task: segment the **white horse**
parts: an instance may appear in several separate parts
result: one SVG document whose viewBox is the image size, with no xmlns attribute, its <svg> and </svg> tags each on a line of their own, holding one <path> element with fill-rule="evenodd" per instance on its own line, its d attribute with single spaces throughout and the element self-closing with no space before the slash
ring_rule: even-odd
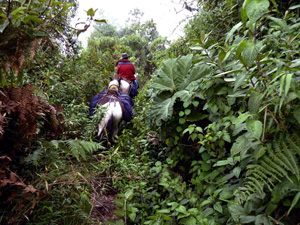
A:
<svg viewBox="0 0 300 225">
<path fill-rule="evenodd" d="M 100 137 L 104 133 L 108 139 L 109 144 L 110 143 L 114 143 L 116 133 L 117 134 L 118 133 L 119 125 L 122 120 L 124 112 L 124 108 L 123 104 L 119 99 L 117 96 L 117 91 L 119 91 L 119 85 L 118 81 L 115 80 L 111 81 L 109 85 L 109 89 L 106 96 L 105 96 L 99 100 L 98 104 L 102 105 L 101 106 L 106 108 L 106 112 L 104 117 L 100 123 L 98 127 L 98 137 Z"/>
<path fill-rule="evenodd" d="M 118 86 L 119 87 L 118 91 L 119 91 L 123 94 L 129 95 L 131 86 L 131 81 L 128 79 L 121 77 L 123 78 L 118 78 L 118 79 L 116 78 L 112 80 L 111 81 L 109 85 L 109 90 L 112 87 Z"/>
</svg>

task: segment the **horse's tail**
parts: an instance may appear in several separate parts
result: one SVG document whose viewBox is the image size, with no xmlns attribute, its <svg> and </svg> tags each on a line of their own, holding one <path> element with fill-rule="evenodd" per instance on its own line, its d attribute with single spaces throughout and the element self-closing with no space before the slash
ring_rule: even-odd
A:
<svg viewBox="0 0 300 225">
<path fill-rule="evenodd" d="M 100 137 L 103 133 L 105 128 L 106 129 L 107 129 L 107 125 L 113 116 L 114 115 L 110 112 L 106 113 L 99 125 L 98 132 L 98 137 Z"/>
<path fill-rule="evenodd" d="M 103 106 L 107 106 L 107 110 L 104 117 L 99 125 L 98 133 L 98 137 L 102 138 L 101 137 L 101 134 L 103 137 L 103 132 L 107 137 L 109 142 L 114 142 L 114 137 L 116 133 L 117 135 L 118 130 L 118 126 L 123 116 L 123 105 L 121 101 L 114 98 L 113 101 L 105 104 L 103 104 Z"/>
<path fill-rule="evenodd" d="M 107 131 L 108 135 L 109 142 L 112 143 L 113 141 L 112 137 L 113 135 L 113 131 L 114 117 L 113 113 L 111 113 L 108 119 L 106 126 Z"/>
<path fill-rule="evenodd" d="M 108 112 L 102 120 L 99 126 L 98 133 L 98 137 L 102 137 L 100 136 L 103 135 L 103 132 L 106 136 L 105 131 L 106 133 L 107 131 L 108 138 L 111 143 L 113 131 L 113 129 L 114 116 L 111 110 L 110 109 Z M 106 128 L 106 131 L 105 130 Z"/>
</svg>

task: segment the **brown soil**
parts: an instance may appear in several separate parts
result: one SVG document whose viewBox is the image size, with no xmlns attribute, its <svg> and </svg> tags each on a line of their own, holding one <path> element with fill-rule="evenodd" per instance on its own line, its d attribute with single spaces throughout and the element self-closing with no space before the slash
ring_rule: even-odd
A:
<svg viewBox="0 0 300 225">
<path fill-rule="evenodd" d="M 120 218 L 113 213 L 117 208 L 116 203 L 115 205 L 114 200 L 115 198 L 116 200 L 118 191 L 114 189 L 107 185 L 105 181 L 104 182 L 105 178 L 99 178 L 94 180 L 94 193 L 92 193 L 92 197 L 91 201 L 93 206 L 91 215 L 95 222 L 95 224 L 99 224 L 100 221 L 104 224 L 109 221 L 116 221 L 120 219 Z"/>
</svg>

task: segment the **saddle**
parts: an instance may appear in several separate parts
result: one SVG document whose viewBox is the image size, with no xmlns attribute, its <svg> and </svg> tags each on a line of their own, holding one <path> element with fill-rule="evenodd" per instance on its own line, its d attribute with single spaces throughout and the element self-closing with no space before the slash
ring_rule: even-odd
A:
<svg viewBox="0 0 300 225">
<path fill-rule="evenodd" d="M 100 100 L 99 98 L 98 104 L 103 105 L 107 103 L 110 103 L 115 102 L 113 103 L 119 102 L 122 109 L 122 114 L 124 115 L 125 110 L 123 102 L 117 97 L 117 93 L 114 89 L 110 89 L 105 96 L 103 96 Z"/>
<path fill-rule="evenodd" d="M 107 94 L 110 95 L 108 94 L 112 94 L 116 96 L 117 96 L 117 92 L 119 91 L 119 86 L 112 84 L 114 85 L 109 86 Z"/>
<path fill-rule="evenodd" d="M 100 92 L 96 95 L 94 95 L 90 102 L 89 106 L 90 116 L 94 115 L 96 110 L 97 105 L 100 104 L 102 105 L 109 102 L 118 102 L 120 103 L 123 115 L 123 120 L 127 122 L 129 122 L 132 118 L 133 112 L 132 107 L 134 106 L 134 102 L 131 97 L 125 94 L 123 94 L 117 91 L 118 89 L 118 85 L 111 85 L 108 89 L 102 92 Z"/>
</svg>

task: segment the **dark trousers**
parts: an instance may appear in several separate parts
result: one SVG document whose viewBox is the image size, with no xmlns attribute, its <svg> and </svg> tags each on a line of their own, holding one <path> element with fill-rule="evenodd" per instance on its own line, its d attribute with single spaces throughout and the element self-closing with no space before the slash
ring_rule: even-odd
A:
<svg viewBox="0 0 300 225">
<path fill-rule="evenodd" d="M 138 90 L 139 86 L 139 85 L 137 80 L 132 80 L 133 83 Z"/>
</svg>

